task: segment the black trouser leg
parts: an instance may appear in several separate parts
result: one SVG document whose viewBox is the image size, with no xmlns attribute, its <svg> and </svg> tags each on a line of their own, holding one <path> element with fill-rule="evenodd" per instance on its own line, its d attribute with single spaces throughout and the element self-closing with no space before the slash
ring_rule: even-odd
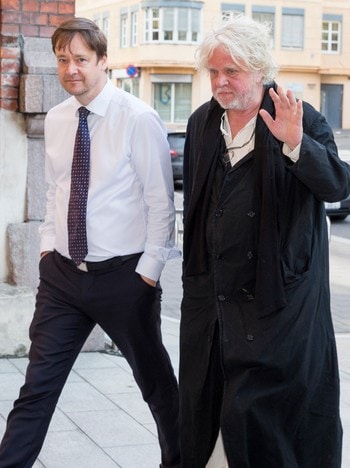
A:
<svg viewBox="0 0 350 468">
<path fill-rule="evenodd" d="M 96 287 L 99 283 L 104 284 L 105 295 L 100 300 L 100 307 L 92 316 L 116 344 L 131 367 L 133 374 L 145 400 L 149 406 L 157 426 L 162 456 L 162 464 L 166 467 L 176 466 L 180 462 L 179 449 L 178 416 L 178 385 L 169 356 L 162 342 L 160 312 L 161 289 L 150 287 L 135 272 L 137 259 L 126 262 L 121 268 L 108 274 L 96 275 Z"/>
</svg>

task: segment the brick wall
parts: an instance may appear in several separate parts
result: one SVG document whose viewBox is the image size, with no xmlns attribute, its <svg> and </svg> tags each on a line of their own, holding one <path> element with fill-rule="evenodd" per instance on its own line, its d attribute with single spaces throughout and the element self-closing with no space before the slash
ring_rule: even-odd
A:
<svg viewBox="0 0 350 468">
<path fill-rule="evenodd" d="M 50 37 L 57 25 L 65 19 L 73 16 L 75 12 L 75 0 L 56 1 L 46 0 L 1 0 L 0 13 L 0 102 L 0 108 L 15 111 L 19 110 L 19 80 L 21 72 L 21 58 L 23 41 L 23 37 Z"/>
</svg>

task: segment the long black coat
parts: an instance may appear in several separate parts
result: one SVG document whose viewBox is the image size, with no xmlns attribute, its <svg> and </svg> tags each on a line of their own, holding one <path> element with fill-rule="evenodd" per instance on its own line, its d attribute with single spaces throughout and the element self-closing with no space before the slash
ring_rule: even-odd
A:
<svg viewBox="0 0 350 468">
<path fill-rule="evenodd" d="M 293 163 L 282 154 L 282 144 L 273 138 L 259 116 L 257 121 L 255 149 L 226 174 L 219 188 L 217 181 L 218 161 L 225 145 L 219 128 L 223 110 L 214 99 L 199 108 L 189 119 L 185 149 L 184 188 L 185 228 L 184 235 L 183 297 L 180 336 L 180 360 L 181 440 L 183 468 L 204 468 L 212 450 L 220 427 L 230 468 L 340 468 L 342 431 L 339 413 L 339 379 L 335 340 L 330 310 L 328 243 L 324 201 L 336 201 L 346 197 L 350 189 L 350 168 L 339 159 L 331 130 L 322 115 L 304 102 L 304 133 L 298 162 Z M 274 115 L 273 103 L 266 91 L 262 106 Z M 206 235 L 209 231 L 211 236 L 210 250 Z"/>
</svg>

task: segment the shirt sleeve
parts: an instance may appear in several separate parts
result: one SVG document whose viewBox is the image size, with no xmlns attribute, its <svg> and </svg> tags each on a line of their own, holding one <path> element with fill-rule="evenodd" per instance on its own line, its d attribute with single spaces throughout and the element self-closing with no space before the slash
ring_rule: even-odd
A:
<svg viewBox="0 0 350 468">
<path fill-rule="evenodd" d="M 146 240 L 144 252 L 140 259 L 136 269 L 138 273 L 156 281 L 158 280 L 167 260 L 180 256 L 180 252 L 175 246 L 175 221 L 174 188 L 170 152 L 165 129 L 157 114 L 152 112 L 145 112 L 139 116 L 132 134 L 132 160 L 138 177 L 143 187 L 143 201 L 146 206 L 147 219 L 146 226 Z"/>
<path fill-rule="evenodd" d="M 46 206 L 46 213 L 44 221 L 39 227 L 40 241 L 40 252 L 47 251 L 53 251 L 55 247 L 56 236 L 55 233 L 55 186 L 50 185 L 46 195 L 47 199 Z"/>
<path fill-rule="evenodd" d="M 56 195 L 56 186 L 51 175 L 51 171 L 49 165 L 49 159 L 46 155 L 45 162 L 45 180 L 48 184 L 48 188 L 46 194 L 46 210 L 44 222 L 39 226 L 40 244 L 40 252 L 47 251 L 53 251 L 55 247 L 56 237 L 55 225 Z M 46 117 L 45 126 L 45 139 L 48 129 L 48 117 Z"/>
</svg>

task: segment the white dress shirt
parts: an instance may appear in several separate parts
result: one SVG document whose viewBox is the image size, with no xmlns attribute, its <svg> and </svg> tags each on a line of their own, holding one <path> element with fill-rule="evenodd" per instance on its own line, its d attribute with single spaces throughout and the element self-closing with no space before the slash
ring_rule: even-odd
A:
<svg viewBox="0 0 350 468">
<path fill-rule="evenodd" d="M 90 180 L 87 211 L 87 228 L 88 250 L 87 261 L 101 261 L 117 256 L 143 252 L 135 271 L 153 280 L 158 280 L 166 260 L 179 256 L 180 252 L 174 246 L 174 229 L 175 215 L 172 171 L 169 147 L 164 126 L 155 110 L 131 94 L 117 88 L 108 79 L 106 85 L 98 96 L 86 106 L 90 111 L 88 122 L 91 141 L 90 168 Z M 73 96 L 48 111 L 45 121 L 45 145 L 46 155 L 45 172 L 48 185 L 46 214 L 44 222 L 39 229 L 41 237 L 41 251 L 56 250 L 64 256 L 70 258 L 68 250 L 67 218 L 70 190 L 71 168 L 76 130 L 78 125 L 78 109 L 82 104 Z"/>
</svg>

